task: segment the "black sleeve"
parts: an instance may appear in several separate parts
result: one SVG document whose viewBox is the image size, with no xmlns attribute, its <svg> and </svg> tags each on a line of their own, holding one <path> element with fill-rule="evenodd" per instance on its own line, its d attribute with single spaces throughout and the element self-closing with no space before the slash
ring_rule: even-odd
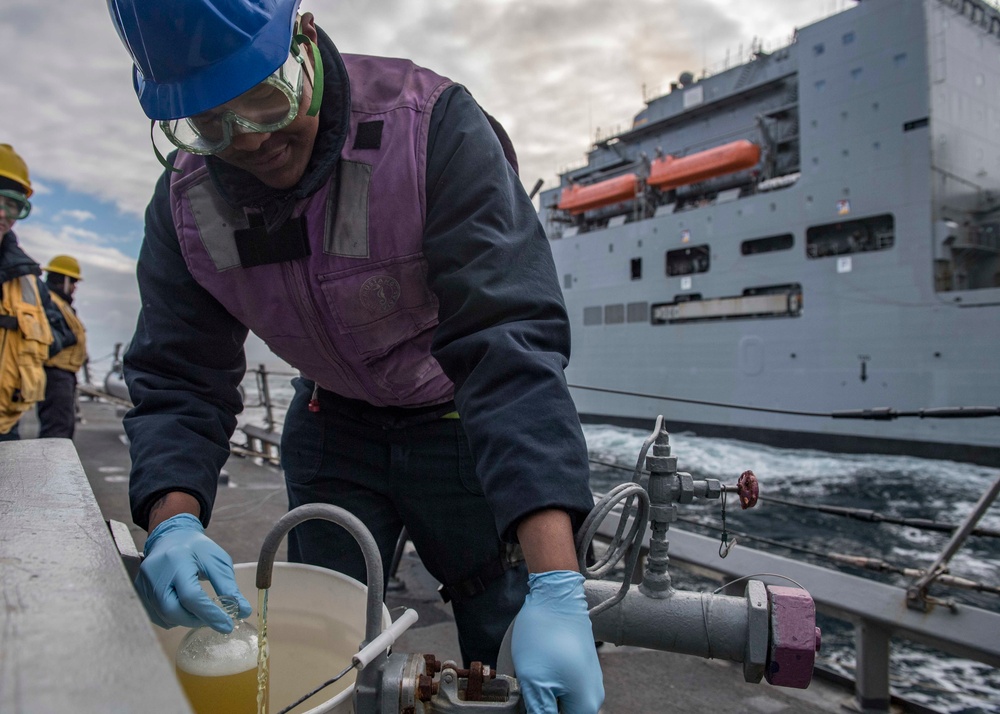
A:
<svg viewBox="0 0 1000 714">
<path fill-rule="evenodd" d="M 149 509 L 160 496 L 169 491 L 184 491 L 196 497 L 201 505 L 201 521 L 208 525 L 220 471 L 229 456 L 229 444 L 242 404 L 238 389 L 246 368 L 243 345 L 248 331 L 220 303 L 197 283 L 189 273 L 179 247 L 168 198 L 169 177 L 166 171 L 159 181 L 146 213 L 145 234 L 136 268 L 141 304 L 136 330 L 124 356 L 124 374 L 134 406 L 123 419 L 132 458 L 129 495 L 133 519 L 138 526 L 147 528 Z"/>
<path fill-rule="evenodd" d="M 567 510 L 577 526 L 593 506 L 586 444 L 564 376 L 570 349 L 569 325 L 548 242 L 534 209 L 485 114 L 463 87 L 450 88 L 435 106 L 429 136 L 427 178 L 427 218 L 424 240 L 430 284 L 440 303 L 439 321 L 432 352 L 456 387 L 456 403 L 476 461 L 478 473 L 502 538 L 513 542 L 519 519 L 543 507 Z"/>
<path fill-rule="evenodd" d="M 53 336 L 53 342 L 49 348 L 49 359 L 64 349 L 77 344 L 77 337 L 72 331 L 60 309 L 51 298 L 49 290 L 44 281 L 36 277 L 36 281 L 40 296 Z"/>
</svg>

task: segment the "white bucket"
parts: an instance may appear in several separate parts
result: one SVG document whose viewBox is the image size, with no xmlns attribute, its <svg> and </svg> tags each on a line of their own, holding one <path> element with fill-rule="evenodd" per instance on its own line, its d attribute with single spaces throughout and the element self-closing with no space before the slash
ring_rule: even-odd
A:
<svg viewBox="0 0 1000 714">
<path fill-rule="evenodd" d="M 268 623 L 270 702 L 269 711 L 277 712 L 346 668 L 364 640 L 367 597 L 366 586 L 342 574 L 320 567 L 275 561 L 268 597 Z M 293 710 L 294 714 L 350 713 L 356 672 L 352 671 Z M 257 626 L 256 563 L 242 563 L 235 566 L 237 585 L 253 606 L 253 613 L 247 621 Z M 188 628 L 176 627 L 169 630 L 155 628 L 165 651 L 171 662 Z M 383 606 L 383 629 L 392 622 L 388 610 Z M 204 582 L 207 591 L 212 594 L 210 586 Z"/>
</svg>

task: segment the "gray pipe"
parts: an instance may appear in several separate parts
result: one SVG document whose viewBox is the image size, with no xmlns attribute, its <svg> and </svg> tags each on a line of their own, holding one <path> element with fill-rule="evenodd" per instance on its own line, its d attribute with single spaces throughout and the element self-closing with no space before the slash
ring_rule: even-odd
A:
<svg viewBox="0 0 1000 714">
<path fill-rule="evenodd" d="M 368 529 L 356 516 L 337 506 L 316 503 L 303 505 L 291 510 L 276 522 L 265 538 L 261 550 L 256 573 L 256 585 L 258 589 L 270 588 L 274 559 L 282 540 L 292 528 L 308 520 L 317 519 L 333 522 L 345 528 L 355 539 L 361 548 L 367 569 L 367 591 L 365 645 L 381 633 L 384 586 L 381 556 L 374 538 Z"/>
<path fill-rule="evenodd" d="M 675 590 L 666 598 L 652 598 L 644 595 L 633 584 L 622 601 L 610 608 L 591 617 L 596 640 L 671 652 L 743 662 L 750 633 L 748 606 L 746 598 Z M 592 607 L 616 595 L 620 587 L 619 583 L 592 580 L 584 582 L 588 605 Z M 763 634 L 766 645 L 766 629 Z"/>
</svg>

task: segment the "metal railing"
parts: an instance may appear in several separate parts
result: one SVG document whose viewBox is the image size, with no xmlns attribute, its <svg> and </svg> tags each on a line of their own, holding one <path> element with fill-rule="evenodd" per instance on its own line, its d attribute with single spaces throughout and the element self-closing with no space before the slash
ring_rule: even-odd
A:
<svg viewBox="0 0 1000 714">
<path fill-rule="evenodd" d="M 257 401 L 250 400 L 248 395 L 244 394 L 244 407 L 260 408 L 264 409 L 264 423 L 263 427 L 250 424 L 241 424 L 240 429 L 246 437 L 245 444 L 233 444 L 233 452 L 241 456 L 255 457 L 263 459 L 273 464 L 280 464 L 281 421 L 275 417 L 275 408 L 285 405 L 277 405 L 271 394 L 270 378 L 279 376 L 283 378 L 296 377 L 297 373 L 274 370 L 269 370 L 265 364 L 259 364 L 257 368 L 248 370 L 248 374 L 254 374 L 257 390 Z"/>
</svg>

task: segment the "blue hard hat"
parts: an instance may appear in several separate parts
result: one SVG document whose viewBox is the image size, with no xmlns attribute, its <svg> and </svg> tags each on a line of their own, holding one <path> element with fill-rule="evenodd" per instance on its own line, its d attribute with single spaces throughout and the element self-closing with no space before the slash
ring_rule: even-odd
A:
<svg viewBox="0 0 1000 714">
<path fill-rule="evenodd" d="M 113 22 L 134 63 L 134 86 L 142 109 L 151 120 L 168 120 L 192 116 L 229 101 L 261 82 L 284 63 L 289 54 L 299 0 L 107 0 Z"/>
</svg>

